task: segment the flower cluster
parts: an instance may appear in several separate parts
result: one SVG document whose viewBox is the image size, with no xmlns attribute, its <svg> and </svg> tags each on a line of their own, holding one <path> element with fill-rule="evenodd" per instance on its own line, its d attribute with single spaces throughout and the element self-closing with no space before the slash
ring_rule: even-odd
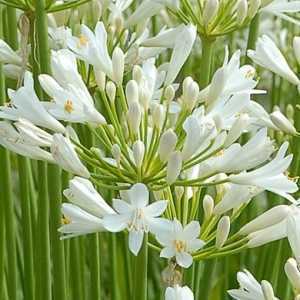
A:
<svg viewBox="0 0 300 300">
<path fill-rule="evenodd" d="M 294 155 L 289 154 L 289 141 L 280 144 L 268 133 L 281 132 L 293 136 L 299 135 L 290 119 L 279 110 L 269 113 L 253 99 L 258 94 L 263 96 L 266 92 L 257 88 L 258 80 L 254 66 L 241 63 L 241 50 L 230 55 L 226 47 L 222 65 L 214 72 L 208 84 L 201 86 L 198 79 L 190 76 L 183 77 L 181 72 L 196 42 L 197 32 L 201 37 L 212 38 L 229 33 L 249 23 L 259 11 L 290 19 L 285 13 L 298 9 L 290 2 L 263 4 L 259 1 L 227 1 L 217 0 L 199 1 L 195 10 L 188 1 L 144 0 L 125 21 L 124 14 L 133 1 L 114 1 L 109 5 L 110 25 L 99 20 L 93 30 L 84 24 L 80 25 L 80 33 L 76 34 L 69 28 L 49 28 L 49 38 L 51 42 L 51 74 L 40 74 L 37 81 L 44 91 L 45 99 L 39 99 L 36 93 L 30 65 L 24 67 L 24 58 L 10 48 L 4 41 L 0 40 L 0 60 L 4 65 L 4 73 L 11 78 L 24 78 L 22 85 L 15 90 L 8 89 L 9 102 L 0 107 L 0 144 L 13 152 L 34 159 L 56 164 L 74 176 L 63 193 L 68 202 L 62 204 L 62 226 L 58 229 L 63 239 L 101 231 L 118 232 L 124 231 L 128 236 L 129 249 L 135 255 L 139 255 L 144 243 L 168 261 L 169 266 L 175 265 L 174 272 L 189 268 L 195 261 L 222 256 L 248 248 L 257 247 L 276 240 L 288 237 L 295 256 L 286 262 L 285 271 L 295 290 L 296 295 L 300 294 L 300 242 L 297 230 L 300 225 L 300 211 L 293 194 L 298 191 L 296 180 L 287 175 Z M 273 40 L 265 35 L 258 39 L 256 49 L 248 50 L 248 56 L 257 64 L 275 73 L 296 86 L 300 85 L 299 79 Z M 255 196 L 266 191 L 273 193 L 291 202 L 269 209 L 233 233 L 232 224 Z M 266 280 L 259 284 L 248 271 L 237 273 L 241 289 L 228 291 L 234 299 L 277 299 L 270 284 Z M 162 29 L 152 37 L 147 27 L 142 26 L 143 20 L 153 16 L 163 9 L 174 14 L 184 23 Z M 194 299 L 191 289 L 174 280 L 170 280 L 165 299 Z M 294 39 L 295 54 L 299 62 L 299 38 Z M 52 2 L 49 9 L 64 5 Z M 169 59 L 161 63 L 162 54 Z M 108 189 L 112 197 L 103 196 Z M 133 33 L 127 28 L 137 27 Z"/>
</svg>

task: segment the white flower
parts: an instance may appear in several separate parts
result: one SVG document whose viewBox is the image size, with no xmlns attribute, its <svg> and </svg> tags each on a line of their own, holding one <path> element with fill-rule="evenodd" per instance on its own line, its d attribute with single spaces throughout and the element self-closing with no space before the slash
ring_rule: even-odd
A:
<svg viewBox="0 0 300 300">
<path fill-rule="evenodd" d="M 187 59 L 191 51 L 195 41 L 196 37 L 196 28 L 193 24 L 184 25 L 182 24 L 175 28 L 160 32 L 156 37 L 144 41 L 141 45 L 148 47 L 170 48 L 173 49 L 171 59 L 169 63 L 165 81 L 165 87 L 173 83 L 182 67 Z"/>
<path fill-rule="evenodd" d="M 105 231 L 102 219 L 90 214 L 79 207 L 75 205 L 67 203 L 62 204 L 62 212 L 64 216 L 63 221 L 63 225 L 57 230 L 65 235 L 61 238 L 69 238 L 81 235 L 98 232 Z"/>
<path fill-rule="evenodd" d="M 66 49 L 67 47 L 67 41 L 72 35 L 71 29 L 67 27 L 63 26 L 59 27 L 55 28 L 57 27 L 51 28 L 53 27 L 48 27 L 48 32 L 50 37 L 51 47 L 52 49 L 57 50 L 62 49 Z"/>
<path fill-rule="evenodd" d="M 41 130 L 35 127 L 34 131 L 26 126 L 16 125 L 19 131 L 16 130 L 14 126 L 8 122 L 4 121 L 0 121 L 0 145 L 1 145 L 14 152 L 27 157 L 38 160 L 45 160 L 49 162 L 54 162 L 52 157 L 50 153 L 40 148 L 40 146 L 47 146 L 50 138 L 44 130 L 42 135 L 40 132 Z M 33 126 L 32 124 L 29 126 Z"/>
<path fill-rule="evenodd" d="M 57 164 L 65 170 L 67 171 L 86 178 L 89 178 L 90 176 L 89 172 L 79 159 L 74 146 L 69 139 L 60 134 L 53 134 L 53 141 L 50 148 L 53 157 Z"/>
<path fill-rule="evenodd" d="M 170 258 L 175 257 L 177 264 L 185 268 L 187 268 L 191 266 L 193 259 L 190 254 L 202 248 L 205 244 L 202 240 L 198 239 L 200 232 L 200 225 L 198 221 L 193 221 L 184 227 L 182 225 L 179 221 L 175 219 L 166 229 L 157 233 L 156 237 L 159 243 L 164 247 L 161 252 L 159 256 L 166 258 Z"/>
<path fill-rule="evenodd" d="M 31 72 L 26 72 L 24 79 L 24 86 L 20 88 L 16 91 L 10 90 L 8 92 L 11 102 L 9 106 L 4 106 L 0 107 L 0 118 L 12 120 L 16 120 L 20 118 L 27 119 L 36 125 L 44 127 L 57 132 L 64 132 L 65 128 L 54 118 L 48 113 L 39 100 L 34 90 L 34 84 Z"/>
<path fill-rule="evenodd" d="M 287 234 L 290 246 L 291 246 L 293 253 L 298 263 L 300 263 L 300 234 L 299 236 L 300 230 L 300 214 L 295 214 L 290 216 L 289 216 L 287 220 Z"/>
<path fill-rule="evenodd" d="M 82 24 L 81 27 L 81 35 L 78 37 L 72 37 L 68 39 L 68 45 L 71 50 L 81 59 L 92 65 L 97 69 L 100 70 L 113 80 L 113 68 L 112 61 L 109 55 L 107 45 L 107 33 L 103 23 L 102 22 L 98 22 L 95 28 L 95 33 L 90 30 L 86 25 Z"/>
<path fill-rule="evenodd" d="M 93 99 L 89 93 L 77 69 L 77 65 L 75 55 L 68 50 L 64 49 L 57 52 L 52 51 L 52 58 L 53 74 L 54 78 L 45 74 L 39 76 L 39 80 L 41 85 L 48 95 L 50 95 L 53 101 L 43 103 L 51 115 L 52 114 L 56 119 L 72 122 L 84 123 L 89 122 L 97 124 L 104 124 L 106 119 L 98 112 L 94 106 Z"/>
<path fill-rule="evenodd" d="M 127 229 L 129 232 L 129 247 L 131 252 L 135 255 L 137 255 L 141 247 L 143 241 L 144 233 L 151 232 L 158 232 L 166 223 L 163 218 L 158 218 L 166 209 L 168 202 L 164 200 L 157 201 L 149 205 L 149 192 L 146 186 L 140 182 L 131 187 L 127 194 L 129 202 L 118 199 L 113 199 L 113 207 L 118 214 L 114 215 L 108 215 L 104 217 L 104 225 L 106 229 L 112 232 L 118 232 Z"/>
<path fill-rule="evenodd" d="M 11 48 L 4 40 L 0 39 L 0 62 L 6 64 L 18 65 L 22 65 L 22 58 L 13 50 Z"/>
<path fill-rule="evenodd" d="M 64 196 L 73 204 L 68 204 L 64 203 L 62 206 L 62 211 L 64 215 L 64 225 L 58 230 L 62 233 L 67 234 L 62 238 L 67 238 L 76 236 L 105 230 L 102 219 L 106 214 L 115 214 L 114 210 L 105 202 L 101 196 L 95 189 L 90 181 L 84 178 L 76 177 L 69 182 L 69 188 L 64 190 Z"/>
<path fill-rule="evenodd" d="M 286 152 L 288 148 L 288 143 L 286 142 L 281 146 L 274 159 L 268 163 L 261 167 L 255 170 L 248 172 L 243 172 L 239 174 L 230 176 L 229 179 L 233 183 L 245 185 L 251 185 L 259 187 L 279 195 L 287 199 L 292 202 L 295 202 L 294 198 L 288 193 L 295 193 L 298 189 L 297 184 L 284 175 L 284 173 L 288 168 L 292 161 L 293 155 L 289 155 L 284 157 Z"/>
<path fill-rule="evenodd" d="M 272 40 L 272 39 L 265 35 L 264 35 L 258 39 L 256 46 L 256 50 L 248 50 L 248 56 L 257 64 L 273 72 L 287 80 L 291 83 L 298 86 L 300 81 L 293 71 L 292 71 L 283 55 Z"/>
<path fill-rule="evenodd" d="M 215 206 L 214 210 L 214 214 L 222 214 L 232 209 L 236 208 L 245 203 L 247 203 L 254 197 L 264 190 L 256 187 L 250 186 L 245 185 L 245 186 L 233 184 L 229 184 L 224 195 L 219 203 Z"/>
<path fill-rule="evenodd" d="M 167 288 L 165 294 L 165 300 L 194 300 L 194 296 L 192 291 L 187 286 L 181 287 L 177 285 L 176 286 Z"/>
<path fill-rule="evenodd" d="M 272 14 L 287 21 L 291 22 L 295 24 L 300 25 L 300 23 L 297 19 L 290 16 L 291 13 L 298 13 L 300 10 L 300 1 L 277 0 L 276 0 L 275 1 L 271 1 L 271 3 L 261 9 L 260 11 L 265 13 Z"/>
<path fill-rule="evenodd" d="M 270 286 L 268 282 L 264 281 L 260 284 L 257 281 L 249 271 L 245 270 L 242 272 L 238 272 L 237 277 L 240 287 L 239 289 L 229 290 L 228 292 L 230 296 L 237 300 L 279 300 L 274 296 L 273 289 L 271 292 L 271 298 L 270 295 Z"/>
</svg>

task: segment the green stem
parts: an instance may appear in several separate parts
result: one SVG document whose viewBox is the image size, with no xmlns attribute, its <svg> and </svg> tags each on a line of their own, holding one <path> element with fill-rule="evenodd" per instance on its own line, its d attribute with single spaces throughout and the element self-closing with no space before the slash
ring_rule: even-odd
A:
<svg viewBox="0 0 300 300">
<path fill-rule="evenodd" d="M 201 76 L 199 82 L 200 88 L 204 88 L 209 84 L 210 80 L 212 65 L 213 50 L 214 44 L 214 40 L 208 39 L 204 37 L 203 39 L 202 37 L 202 55 L 200 64 L 200 68 Z"/>
<path fill-rule="evenodd" d="M 23 157 L 18 156 L 18 164 L 20 187 L 20 196 L 22 215 L 23 242 L 24 268 L 24 282 L 25 280 L 24 289 L 24 299 L 30 300 L 34 299 L 34 280 L 33 257 L 33 247 L 32 234 L 31 217 L 30 206 L 29 177 L 29 160 Z"/>
<path fill-rule="evenodd" d="M 256 43 L 257 38 L 259 33 L 259 25 L 260 17 L 258 13 L 252 20 L 250 25 L 249 36 L 248 34 L 247 50 L 250 49 L 255 49 Z M 252 62 L 250 58 L 246 56 L 245 60 L 245 64 L 248 64 Z"/>
<path fill-rule="evenodd" d="M 133 300 L 147 300 L 147 280 L 148 258 L 148 246 L 147 244 L 148 240 L 148 236 L 145 234 L 143 243 L 139 253 L 137 257 L 135 257 L 134 262 L 135 266 L 134 273 L 134 279 L 133 296 Z"/>
<path fill-rule="evenodd" d="M 0 164 L 1 168 L 0 177 L 0 189 L 3 196 L 3 209 L 5 228 L 6 238 L 5 242 L 6 244 L 6 248 L 3 248 L 6 250 L 7 268 L 7 292 L 10 299 L 17 299 L 17 268 L 16 245 L 16 237 L 14 205 L 11 176 L 11 164 L 9 152 L 5 148 L 0 147 Z M 0 105 L 4 105 L 6 97 L 5 88 L 5 80 L 2 72 L 0 72 Z M 10 38 L 10 33 L 6 32 L 6 35 L 11 39 L 7 42 L 13 47 L 16 46 L 14 33 L 12 34 L 12 38 Z M 6 16 L 9 21 L 10 19 L 10 14 L 13 20 L 13 13 L 15 13 L 15 9 L 8 7 Z M 0 35 L 3 37 L 4 29 L 2 33 L 2 22 L 0 22 Z M 12 24 L 8 21 L 7 30 L 11 27 Z M 3 271 L 0 273 L 4 273 Z"/>
<path fill-rule="evenodd" d="M 54 299 L 59 300 L 66 300 L 65 262 L 64 257 L 64 246 L 59 237 L 57 230 L 61 223 L 61 215 L 60 211 L 61 201 L 61 192 L 60 171 L 58 167 L 53 165 L 49 165 L 48 172 L 49 195 L 51 218 L 51 230 L 53 273 L 54 282 L 53 283 L 53 289 Z M 50 62 L 50 48 L 48 42 L 48 34 L 47 17 L 45 7 L 45 0 L 36 0 L 35 4 L 36 32 L 37 35 L 36 44 L 39 54 L 39 58 L 40 72 L 49 74 L 51 73 Z"/>
</svg>

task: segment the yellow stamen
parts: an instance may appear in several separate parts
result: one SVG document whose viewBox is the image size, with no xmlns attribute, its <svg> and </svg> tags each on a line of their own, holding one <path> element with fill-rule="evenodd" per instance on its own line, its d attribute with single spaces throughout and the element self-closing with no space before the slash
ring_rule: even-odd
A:
<svg viewBox="0 0 300 300">
<path fill-rule="evenodd" d="M 63 225 L 66 225 L 71 223 L 71 219 L 65 216 L 63 216 L 61 221 Z"/>
<path fill-rule="evenodd" d="M 89 41 L 87 37 L 83 35 L 80 35 L 79 39 L 78 44 L 79 47 L 83 47 L 87 46 L 88 42 Z"/>
<path fill-rule="evenodd" d="M 69 99 L 68 99 L 65 104 L 64 107 L 65 111 L 69 113 L 70 113 L 74 110 L 73 106 L 73 102 Z"/>
<path fill-rule="evenodd" d="M 175 239 L 174 244 L 175 248 L 177 252 L 185 252 L 186 250 L 186 246 L 187 246 L 185 242 L 184 241 L 176 240 Z"/>
</svg>

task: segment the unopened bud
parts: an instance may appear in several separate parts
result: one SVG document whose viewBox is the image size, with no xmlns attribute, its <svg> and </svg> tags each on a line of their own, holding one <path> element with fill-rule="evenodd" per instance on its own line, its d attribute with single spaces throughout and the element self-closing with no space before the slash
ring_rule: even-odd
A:
<svg viewBox="0 0 300 300">
<path fill-rule="evenodd" d="M 272 286 L 268 281 L 264 280 L 261 283 L 261 285 L 264 297 L 265 300 L 272 300 L 277 299 L 274 294 L 274 292 Z"/>
<path fill-rule="evenodd" d="M 111 149 L 111 152 L 113 157 L 116 161 L 118 165 L 120 164 L 121 156 L 121 150 L 119 145 L 118 144 L 114 144 Z"/>
<path fill-rule="evenodd" d="M 209 219 L 212 216 L 214 208 L 214 202 L 213 198 L 209 195 L 208 194 L 204 196 L 203 203 L 204 217 L 205 219 Z"/>
<path fill-rule="evenodd" d="M 98 87 L 101 91 L 104 91 L 105 89 L 106 77 L 105 73 L 99 70 L 95 69 L 94 71 L 96 83 Z"/>
<path fill-rule="evenodd" d="M 172 102 L 175 96 L 175 91 L 172 85 L 170 85 L 166 87 L 164 94 L 165 99 L 168 104 L 169 102 L 170 104 L 171 100 Z"/>
<path fill-rule="evenodd" d="M 130 105 L 130 104 L 135 102 L 138 103 L 139 99 L 139 90 L 137 82 L 135 80 L 131 80 L 127 83 L 126 88 L 126 97 L 129 107 Z"/>
<path fill-rule="evenodd" d="M 140 84 L 143 78 L 143 72 L 142 68 L 138 65 L 136 65 L 133 67 L 132 76 L 133 80 L 134 80 L 139 84 Z"/>
<path fill-rule="evenodd" d="M 236 21 L 237 25 L 242 25 L 248 14 L 248 5 L 247 0 L 239 0 L 238 4 L 237 2 L 237 7 L 236 11 L 237 15 Z"/>
<path fill-rule="evenodd" d="M 167 131 L 162 134 L 159 145 L 158 150 L 159 156 L 161 161 L 163 162 L 167 161 L 170 155 L 174 150 L 177 143 L 177 136 L 175 132 L 171 129 L 168 129 Z"/>
<path fill-rule="evenodd" d="M 218 12 L 219 6 L 219 0 L 208 0 L 205 5 L 203 13 L 203 22 L 206 27 L 216 16 Z"/>
<path fill-rule="evenodd" d="M 162 127 L 164 119 L 164 109 L 163 105 L 158 104 L 153 107 L 152 117 L 153 121 L 154 128 L 155 127 L 160 129 Z"/>
<path fill-rule="evenodd" d="M 127 117 L 128 124 L 133 134 L 137 134 L 139 132 L 139 128 L 141 121 L 142 114 L 140 106 L 141 105 L 137 102 L 132 102 L 129 106 Z"/>
<path fill-rule="evenodd" d="M 167 175 L 166 180 L 169 185 L 173 184 L 175 182 L 181 171 L 182 165 L 182 156 L 180 152 L 178 151 L 174 151 L 170 156 L 168 160 L 167 169 Z"/>
<path fill-rule="evenodd" d="M 285 219 L 290 213 L 290 207 L 287 205 L 279 205 L 274 207 L 262 214 L 257 217 L 250 222 L 245 225 L 240 229 L 239 233 L 243 235 L 247 235 L 248 234 L 273 225 L 278 223 Z"/>
<path fill-rule="evenodd" d="M 274 111 L 270 116 L 271 120 L 275 126 L 279 128 L 282 131 L 288 134 L 295 135 L 297 134 L 297 132 L 295 128 L 291 122 L 279 111 Z"/>
<path fill-rule="evenodd" d="M 115 102 L 116 92 L 116 88 L 115 84 L 111 81 L 109 81 L 106 85 L 106 93 L 111 103 L 114 103 Z"/>
<path fill-rule="evenodd" d="M 119 86 L 121 85 L 123 81 L 124 69 L 124 54 L 122 50 L 118 47 L 117 46 L 113 52 L 112 57 L 113 74 L 113 78 L 116 84 Z"/>
<path fill-rule="evenodd" d="M 293 287 L 297 292 L 298 293 L 300 293 L 300 274 L 296 260 L 293 258 L 289 258 L 285 264 L 284 268 L 286 275 L 288 278 Z"/>
<path fill-rule="evenodd" d="M 143 85 L 145 86 L 140 87 L 139 92 L 139 101 L 142 106 L 143 107 L 145 111 L 147 111 L 149 107 L 149 103 L 151 99 L 151 93 L 147 86 Z"/>
<path fill-rule="evenodd" d="M 229 216 L 223 216 L 218 223 L 216 234 L 216 248 L 218 249 L 222 248 L 226 241 L 227 241 L 230 231 L 230 220 Z"/>
<path fill-rule="evenodd" d="M 133 148 L 132 146 L 134 160 L 137 167 L 140 168 L 142 164 L 144 156 L 145 150 L 145 146 L 143 142 L 139 140 L 133 144 Z"/>
<path fill-rule="evenodd" d="M 232 144 L 241 136 L 244 130 L 248 127 L 250 118 L 249 118 L 248 114 L 242 113 L 235 121 L 232 126 L 228 133 L 227 137 L 225 141 L 224 146 L 226 148 L 230 146 Z"/>
<path fill-rule="evenodd" d="M 286 115 L 289 120 L 293 120 L 294 119 L 295 111 L 293 105 L 289 104 L 288 104 L 286 108 Z"/>
<path fill-rule="evenodd" d="M 194 107 L 198 98 L 199 94 L 199 87 L 197 83 L 188 77 L 187 77 L 184 82 L 183 89 L 183 101 L 185 106 L 188 110 L 192 110 Z"/>
</svg>

